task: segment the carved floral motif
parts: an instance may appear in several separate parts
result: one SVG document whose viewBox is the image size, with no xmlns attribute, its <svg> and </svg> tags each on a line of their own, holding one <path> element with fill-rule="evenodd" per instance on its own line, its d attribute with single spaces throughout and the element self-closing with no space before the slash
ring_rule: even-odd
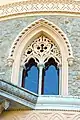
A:
<svg viewBox="0 0 80 120">
<path fill-rule="evenodd" d="M 49 58 L 52 57 L 53 57 L 58 64 L 62 63 L 61 62 L 61 54 L 59 49 L 55 43 L 52 42 L 54 41 L 52 41 L 48 38 L 42 35 L 42 36 L 39 37 L 33 41 L 30 45 L 31 46 L 27 46 L 29 47 L 25 50 L 23 55 L 22 58 L 23 63 L 28 62 L 28 61 L 30 58 L 34 58 L 35 60 L 38 64 L 43 64 L 48 61 Z"/>
<path fill-rule="evenodd" d="M 58 34 L 63 40 L 64 41 L 67 48 L 68 53 L 69 57 L 70 59 L 71 57 L 69 65 L 70 64 L 72 64 L 72 61 L 71 61 L 73 57 L 73 55 L 70 43 L 69 42 L 69 41 L 66 36 L 63 32 L 63 31 L 58 28 L 57 26 L 50 22 L 44 19 L 39 19 L 41 20 L 38 20 L 33 23 L 23 30 L 22 31 L 14 41 L 12 45 L 8 59 L 8 64 L 10 67 L 13 63 L 15 56 L 15 52 L 18 52 L 16 50 L 19 44 L 22 40 L 22 38 L 25 38 L 23 37 L 28 35 L 30 31 L 34 30 L 37 26 L 46 26 L 50 28 L 50 30 L 51 28 L 54 33 L 55 31 L 57 35 Z M 30 50 L 32 50 L 32 47 L 29 47 L 27 52 L 30 53 L 31 56 L 31 53 L 34 53 Z M 59 56 L 60 52 L 58 51 L 54 52 L 57 53 L 58 53 L 59 57 L 58 55 L 59 61 L 57 61 L 59 64 L 60 60 L 60 54 Z M 58 50 L 60 49 L 56 46 L 55 45 L 56 48 L 54 49 Z M 40 50 L 35 48 L 35 52 L 37 50 L 38 51 Z M 43 39 L 46 39 L 48 41 L 48 37 L 47 39 L 44 35 L 45 38 Z M 39 55 L 41 53 L 42 55 L 43 52 L 39 52 Z M 45 47 L 41 47 L 40 45 L 40 49 L 43 48 Z M 39 41 L 38 39 L 38 43 L 39 45 Z M 45 44 L 46 46 L 46 43 L 44 40 Z M 46 47 L 49 48 L 51 46 Z M 27 55 L 24 53 L 25 54 L 24 57 Z M 52 46 L 51 50 L 53 48 Z M 46 48 L 44 50 L 46 51 Z M 48 44 L 49 43 L 51 42 L 48 42 Z M 29 58 L 29 53 L 28 56 Z M 25 62 L 24 60 L 23 63 Z M 53 44 L 55 44 L 54 42 Z M 48 49 L 47 50 L 50 51 Z M 49 40 L 50 41 L 52 40 Z M 59 49 L 56 49 L 57 48 Z M 69 62 L 69 59 L 68 60 Z"/>
</svg>

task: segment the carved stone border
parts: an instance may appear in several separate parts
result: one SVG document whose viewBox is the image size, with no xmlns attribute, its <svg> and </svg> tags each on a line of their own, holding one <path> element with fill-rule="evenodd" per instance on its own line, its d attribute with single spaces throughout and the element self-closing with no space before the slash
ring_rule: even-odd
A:
<svg viewBox="0 0 80 120">
<path fill-rule="evenodd" d="M 29 34 L 28 33 L 38 25 L 39 26 L 46 26 L 51 27 L 51 29 L 57 33 L 57 34 L 61 36 L 66 45 L 66 46 L 68 53 L 68 61 L 69 65 L 72 65 L 73 57 L 72 49 L 68 39 L 62 30 L 54 24 L 50 22 L 49 21 L 42 18 L 43 19 L 40 19 L 36 21 L 21 31 L 20 33 L 14 41 L 12 45 L 8 59 L 8 65 L 11 66 L 12 66 L 12 65 L 14 61 L 16 49 L 17 48 L 20 41 L 22 41 L 25 36 Z"/>
<path fill-rule="evenodd" d="M 53 13 L 57 12 L 55 13 L 71 14 L 80 14 L 80 3 L 79 1 L 67 0 L 63 1 L 65 0 L 59 0 L 61 1 L 55 0 L 34 0 L 36 1 L 32 0 L 27 0 L 29 1 L 25 1 L 13 3 L 1 6 L 0 7 L 0 18 L 6 19 L 4 18 L 10 18 L 11 16 L 18 17 L 16 16 L 21 16 L 25 14 L 25 15 L 28 14 L 34 14 L 43 13 L 41 14 L 48 13 Z"/>
</svg>

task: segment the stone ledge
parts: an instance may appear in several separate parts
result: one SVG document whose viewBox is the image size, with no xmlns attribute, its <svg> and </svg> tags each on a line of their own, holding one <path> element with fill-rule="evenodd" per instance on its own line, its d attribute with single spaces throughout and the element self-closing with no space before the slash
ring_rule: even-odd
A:
<svg viewBox="0 0 80 120">
<path fill-rule="evenodd" d="M 11 101 L 14 101 L 18 103 L 23 105 L 32 109 L 47 109 L 51 110 L 49 109 L 55 110 L 53 109 L 58 110 L 69 110 L 76 111 L 80 111 L 80 97 L 78 96 L 70 96 L 50 95 L 51 96 L 47 95 L 41 95 L 39 96 L 35 94 L 23 89 L 23 88 L 18 87 L 10 83 L 8 83 L 2 80 L 0 80 L 0 96 L 5 97 L 3 98 L 7 99 Z"/>
</svg>

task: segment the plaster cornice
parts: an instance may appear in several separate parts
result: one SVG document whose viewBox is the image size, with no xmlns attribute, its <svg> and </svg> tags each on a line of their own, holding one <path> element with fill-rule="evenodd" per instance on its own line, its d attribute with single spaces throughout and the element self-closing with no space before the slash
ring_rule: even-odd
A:
<svg viewBox="0 0 80 120">
<path fill-rule="evenodd" d="M 28 15 L 32 15 L 32 14 L 36 15 L 40 14 L 44 15 L 42 14 L 49 14 L 47 15 L 52 14 L 63 14 L 67 15 L 65 14 L 72 15 L 79 15 L 80 17 L 80 3 L 79 1 L 65 0 L 66 1 L 60 0 L 61 1 L 57 0 L 58 1 L 54 0 L 38 0 L 32 1 L 34 0 L 30 0 L 26 1 L 18 2 L 13 3 L 0 6 L 0 20 L 9 19 L 17 17 L 22 17 Z"/>
</svg>

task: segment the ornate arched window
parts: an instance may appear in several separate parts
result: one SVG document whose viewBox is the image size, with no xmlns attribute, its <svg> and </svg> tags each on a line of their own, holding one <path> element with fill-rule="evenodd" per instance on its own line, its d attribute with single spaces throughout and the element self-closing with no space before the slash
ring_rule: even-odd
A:
<svg viewBox="0 0 80 120">
<path fill-rule="evenodd" d="M 61 54 L 59 49 L 56 44 L 47 37 L 44 36 L 46 35 L 42 35 L 40 36 L 33 41 L 28 48 L 26 48 L 23 55 L 21 60 L 24 65 L 22 81 L 22 87 L 24 87 L 26 89 L 36 93 L 40 94 L 49 95 L 47 94 L 55 95 L 59 95 L 59 69 L 58 67 L 61 62 Z"/>
<path fill-rule="evenodd" d="M 71 46 L 68 39 L 62 30 L 58 27 L 52 23 L 46 20 L 42 19 L 36 21 L 22 31 L 17 37 L 13 43 L 13 45 L 12 45 L 8 59 L 8 62 L 9 66 L 12 66 L 12 71 L 11 82 L 32 92 L 36 93 L 40 95 L 68 95 L 68 65 L 71 65 L 73 60 L 73 56 Z"/>
</svg>

